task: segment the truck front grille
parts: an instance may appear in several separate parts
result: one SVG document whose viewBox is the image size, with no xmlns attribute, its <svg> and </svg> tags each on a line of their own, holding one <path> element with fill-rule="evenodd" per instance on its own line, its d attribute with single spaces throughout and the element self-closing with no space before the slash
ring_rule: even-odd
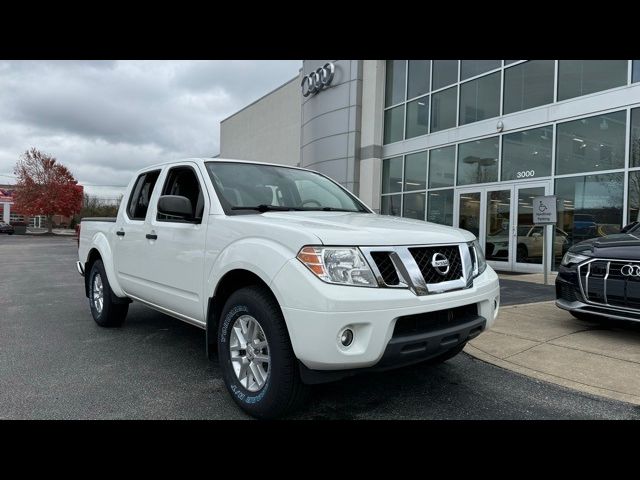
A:
<svg viewBox="0 0 640 480">
<path fill-rule="evenodd" d="M 394 286 L 399 284 L 399 278 L 395 267 L 390 257 L 390 252 L 378 251 L 370 253 L 377 266 L 381 276 L 387 286 Z"/>
<path fill-rule="evenodd" d="M 409 250 L 416 262 L 427 284 L 433 284 L 451 280 L 455 280 L 462 277 L 462 264 L 460 256 L 460 250 L 458 246 L 421 247 L 417 248 L 410 248 Z M 432 265 L 433 256 L 439 253 L 445 256 L 449 263 L 449 270 L 444 274 Z"/>
<path fill-rule="evenodd" d="M 441 293 L 453 290 L 469 288 L 473 285 L 472 271 L 475 258 L 472 251 L 465 242 L 460 244 L 427 246 L 423 245 L 372 247 L 359 247 L 371 267 L 380 287 L 397 288 L 407 288 L 417 295 L 424 295 Z"/>
</svg>

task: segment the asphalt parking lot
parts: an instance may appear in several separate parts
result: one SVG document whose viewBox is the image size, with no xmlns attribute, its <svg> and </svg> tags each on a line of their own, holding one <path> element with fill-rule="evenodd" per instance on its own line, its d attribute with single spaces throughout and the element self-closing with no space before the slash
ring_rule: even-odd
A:
<svg viewBox="0 0 640 480">
<path fill-rule="evenodd" d="M 75 271 L 76 245 L 74 238 L 22 236 L 0 236 L 0 419 L 248 419 L 235 405 L 225 390 L 218 366 L 205 357 L 205 337 L 203 331 L 135 303 L 131 305 L 125 327 L 118 329 L 102 329 L 93 322 L 83 288 L 83 280 Z M 291 418 L 308 419 L 640 419 L 640 407 L 577 392 L 499 368 L 463 353 L 442 365 L 433 367 L 418 365 L 387 373 L 362 375 L 331 384 L 314 387 L 310 403 Z"/>
</svg>

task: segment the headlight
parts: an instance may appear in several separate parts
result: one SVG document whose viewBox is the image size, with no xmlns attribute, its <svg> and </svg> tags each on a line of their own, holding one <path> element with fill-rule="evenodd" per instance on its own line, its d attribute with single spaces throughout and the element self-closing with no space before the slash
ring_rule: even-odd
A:
<svg viewBox="0 0 640 480">
<path fill-rule="evenodd" d="M 301 249 L 296 257 L 319 278 L 328 283 L 358 286 L 373 287 L 378 287 L 377 282 L 367 262 L 358 248 L 350 247 L 322 247 L 306 246 Z"/>
<path fill-rule="evenodd" d="M 472 260 L 473 274 L 472 273 L 473 278 L 477 277 L 485 271 L 487 265 L 484 254 L 480 245 L 477 239 L 472 242 L 468 243 L 469 248 Z"/>
<path fill-rule="evenodd" d="M 570 252 L 567 252 L 563 257 L 561 263 L 561 265 L 565 266 L 569 266 L 581 263 L 583 261 L 589 259 L 586 256 Z"/>
</svg>

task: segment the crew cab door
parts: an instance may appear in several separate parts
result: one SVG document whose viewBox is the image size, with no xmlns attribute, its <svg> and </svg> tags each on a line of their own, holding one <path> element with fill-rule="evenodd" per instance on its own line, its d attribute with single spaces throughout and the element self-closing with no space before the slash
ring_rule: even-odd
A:
<svg viewBox="0 0 640 480">
<path fill-rule="evenodd" d="M 126 294 L 144 299 L 150 294 L 152 287 L 147 269 L 147 242 L 145 235 L 148 228 L 146 224 L 151 210 L 150 205 L 156 197 L 160 186 L 156 186 L 161 170 L 157 169 L 141 173 L 136 180 L 131 191 L 124 212 L 119 216 L 114 240 L 115 266 L 120 285 Z"/>
<path fill-rule="evenodd" d="M 144 299 L 180 315 L 199 324 L 204 323 L 204 257 L 207 222 L 210 202 L 201 171 L 196 163 L 184 162 L 170 166 L 161 180 L 163 184 L 153 202 L 146 225 L 144 258 L 145 262 L 145 278 L 149 279 L 150 292 Z M 194 220 L 189 221 L 159 213 L 157 209 L 158 200 L 161 195 L 177 195 L 186 197 L 191 201 Z"/>
</svg>

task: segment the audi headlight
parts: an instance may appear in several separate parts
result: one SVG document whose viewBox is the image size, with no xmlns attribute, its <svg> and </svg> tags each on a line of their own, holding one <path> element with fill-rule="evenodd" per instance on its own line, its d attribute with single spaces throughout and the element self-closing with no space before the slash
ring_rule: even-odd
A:
<svg viewBox="0 0 640 480">
<path fill-rule="evenodd" d="M 487 265 L 484 254 L 480 245 L 477 239 L 472 242 L 468 243 L 470 253 L 472 260 L 472 268 L 473 266 L 472 274 L 473 278 L 474 278 L 482 274 L 485 270 Z"/>
<path fill-rule="evenodd" d="M 328 247 L 306 246 L 301 249 L 297 257 L 309 270 L 322 280 L 328 283 L 357 286 L 374 287 L 378 286 L 370 267 L 359 249 L 354 247 Z"/>
<path fill-rule="evenodd" d="M 589 258 L 586 256 L 574 253 L 567 251 L 563 257 L 561 263 L 562 266 L 567 266 L 567 267 L 581 263 L 583 261 Z"/>
</svg>

